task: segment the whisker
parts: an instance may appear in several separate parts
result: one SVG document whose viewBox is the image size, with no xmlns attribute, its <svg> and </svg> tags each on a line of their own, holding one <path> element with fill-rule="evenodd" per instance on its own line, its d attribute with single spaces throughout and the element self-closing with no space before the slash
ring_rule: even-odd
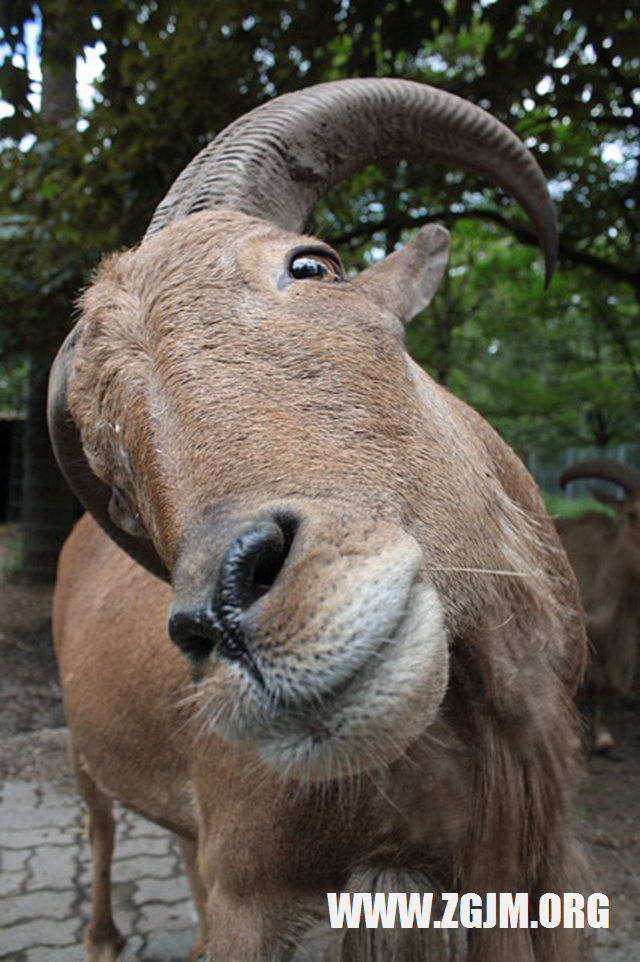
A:
<svg viewBox="0 0 640 962">
<path fill-rule="evenodd" d="M 483 629 L 487 632 L 495 631 L 499 630 L 503 628 L 512 621 L 514 620 L 515 616 L 512 612 L 500 623 L 496 625 Z"/>
<path fill-rule="evenodd" d="M 392 808 L 400 815 L 403 820 L 407 821 L 407 816 L 389 796 L 384 790 L 381 785 L 376 782 L 372 772 L 365 773 L 374 787 L 390 806 Z"/>
<path fill-rule="evenodd" d="M 450 752 L 455 747 L 450 743 L 443 740 L 432 734 L 428 728 L 420 736 L 439 748 Z"/>
<path fill-rule="evenodd" d="M 431 570 L 437 571 L 448 572 L 478 573 L 503 576 L 527 578 L 536 576 L 534 572 L 526 572 L 506 570 L 469 567 L 459 567 L 431 566 Z"/>
</svg>

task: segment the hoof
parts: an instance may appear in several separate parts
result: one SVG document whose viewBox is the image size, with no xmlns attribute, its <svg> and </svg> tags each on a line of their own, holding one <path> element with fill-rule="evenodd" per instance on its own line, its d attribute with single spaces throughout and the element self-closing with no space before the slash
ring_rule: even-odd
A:
<svg viewBox="0 0 640 962">
<path fill-rule="evenodd" d="M 616 743 L 611 733 L 607 728 L 596 732 L 593 751 L 599 753 L 607 752 L 615 747 Z"/>
<path fill-rule="evenodd" d="M 125 944 L 126 940 L 115 927 L 109 933 L 98 936 L 87 931 L 84 942 L 84 962 L 115 962 L 121 950 Z"/>
<path fill-rule="evenodd" d="M 206 950 L 206 945 L 205 947 L 199 939 L 191 949 L 187 957 L 186 962 L 206 962 L 207 957 Z"/>
</svg>

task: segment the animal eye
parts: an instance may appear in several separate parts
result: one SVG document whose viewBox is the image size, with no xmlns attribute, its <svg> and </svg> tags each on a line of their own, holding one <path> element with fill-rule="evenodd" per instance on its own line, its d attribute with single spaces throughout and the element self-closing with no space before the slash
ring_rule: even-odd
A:
<svg viewBox="0 0 640 962">
<path fill-rule="evenodd" d="M 301 252 L 291 256 L 288 268 L 289 275 L 296 280 L 311 279 L 329 282 L 338 282 L 344 279 L 342 268 L 338 261 L 326 253 L 306 252 Z"/>
</svg>

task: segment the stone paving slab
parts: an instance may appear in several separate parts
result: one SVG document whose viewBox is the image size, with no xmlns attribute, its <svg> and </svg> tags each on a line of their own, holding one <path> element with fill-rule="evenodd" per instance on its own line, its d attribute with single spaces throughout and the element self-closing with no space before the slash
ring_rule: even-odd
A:
<svg viewBox="0 0 640 962">
<path fill-rule="evenodd" d="M 41 783 L 16 779 L 7 781 L 0 789 L 0 962 L 83 962 L 82 935 L 89 915 L 90 861 L 85 807 L 68 783 Z M 115 922 L 128 940 L 118 962 L 183 962 L 195 938 L 196 920 L 177 843 L 169 832 L 116 805 L 117 836 L 113 867 L 113 897 Z"/>
</svg>

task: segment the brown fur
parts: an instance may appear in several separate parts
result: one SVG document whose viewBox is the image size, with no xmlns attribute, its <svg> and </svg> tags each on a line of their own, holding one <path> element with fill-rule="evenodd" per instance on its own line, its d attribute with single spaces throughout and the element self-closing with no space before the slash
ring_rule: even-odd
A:
<svg viewBox="0 0 640 962">
<path fill-rule="evenodd" d="M 606 722 L 607 710 L 613 702 L 628 695 L 634 679 L 640 633 L 640 493 L 635 493 L 623 502 L 607 501 L 618 513 L 617 521 L 600 512 L 590 512 L 577 519 L 565 518 L 557 519 L 556 525 L 578 580 L 591 648 L 586 682 L 595 701 L 594 745 L 598 749 L 613 747 L 614 740 Z"/>
<path fill-rule="evenodd" d="M 210 962 L 327 959 L 349 960 L 453 958 L 445 932 L 328 932 L 325 892 L 392 884 L 399 890 L 556 892 L 582 890 L 582 868 L 569 828 L 570 789 L 578 756 L 577 724 L 571 700 L 582 673 L 586 645 L 573 576 L 531 479 L 515 456 L 480 417 L 433 382 L 406 357 L 391 292 L 404 289 L 415 310 L 415 247 L 341 285 L 304 281 L 278 286 L 288 249 L 309 242 L 242 215 L 222 212 L 193 215 L 148 240 L 137 250 L 108 259 L 85 297 L 68 398 L 91 468 L 104 482 L 121 488 L 172 574 L 172 590 L 127 559 L 87 518 L 81 522 L 62 553 L 55 605 L 55 639 L 76 766 L 99 788 L 196 843 L 199 874 L 207 899 L 200 928 Z M 266 700 L 237 668 L 212 654 L 193 679 L 166 634 L 166 607 L 210 596 L 223 551 L 245 520 L 262 517 L 273 506 L 292 505 L 304 520 L 286 564 L 269 593 L 252 608 L 255 654 L 268 682 Z M 576 960 L 580 952 L 576 932 L 561 930 L 469 932 L 467 958 L 476 962 Z M 371 622 L 388 616 L 385 599 L 404 598 L 381 646 L 340 695 L 326 696 L 322 685 L 335 685 L 343 659 L 355 658 Z M 328 748 L 290 748 L 312 718 L 321 718 Z M 88 943 L 114 946 L 112 924 L 102 912 Z"/>
</svg>

